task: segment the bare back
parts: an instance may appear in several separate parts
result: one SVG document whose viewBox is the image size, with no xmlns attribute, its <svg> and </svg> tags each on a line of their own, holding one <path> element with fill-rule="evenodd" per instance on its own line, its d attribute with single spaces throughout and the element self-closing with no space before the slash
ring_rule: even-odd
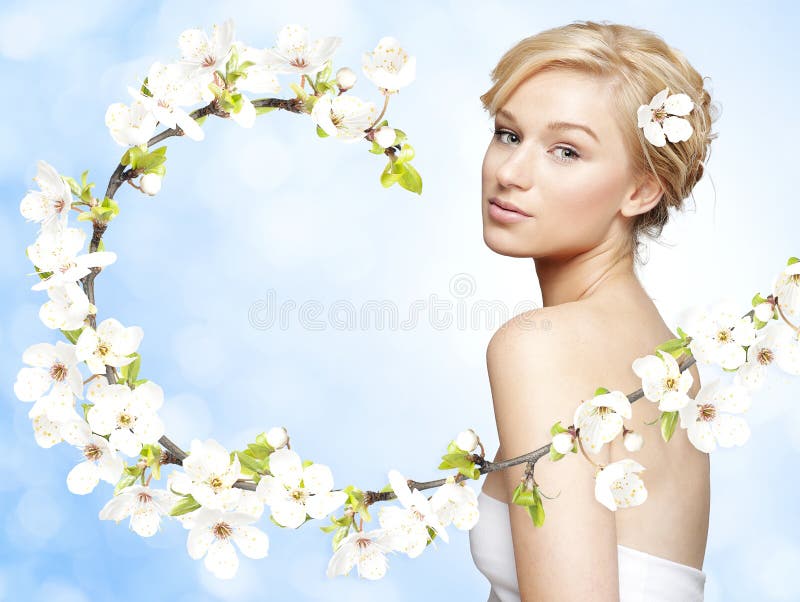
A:
<svg viewBox="0 0 800 602">
<path fill-rule="evenodd" d="M 642 397 L 632 405 L 632 418 L 625 421 L 625 426 L 642 434 L 645 442 L 641 450 L 628 453 L 619 437 L 609 444 L 612 463 L 628 456 L 641 464 L 647 469 L 640 474 L 648 490 L 648 499 L 641 505 L 616 511 L 617 543 L 638 550 L 702 570 L 707 540 L 710 505 L 710 468 L 709 455 L 698 450 L 689 441 L 685 430 L 677 426 L 669 443 L 661 438 L 658 405 Z M 657 345 L 675 336 L 664 322 L 651 300 L 642 289 L 635 290 L 628 287 L 597 294 L 579 302 L 581 310 L 575 314 L 592 316 L 594 337 L 599 332 L 603 343 L 597 345 L 596 361 L 582 364 L 579 378 L 593 388 L 600 386 L 629 393 L 641 388 L 641 381 L 630 367 L 634 359 L 653 353 Z M 496 472 L 488 474 L 482 487 L 485 494 L 508 503 L 511 495 L 505 489 L 502 475 Z M 689 369 L 695 379 L 688 395 L 695 397 L 700 387 L 699 374 L 695 365 Z M 564 460 L 586 462 L 582 456 L 569 456 Z M 501 444 L 494 461 L 504 459 Z M 558 499 L 544 502 L 557 505 Z M 546 457 L 538 462 L 550 462 Z"/>
</svg>

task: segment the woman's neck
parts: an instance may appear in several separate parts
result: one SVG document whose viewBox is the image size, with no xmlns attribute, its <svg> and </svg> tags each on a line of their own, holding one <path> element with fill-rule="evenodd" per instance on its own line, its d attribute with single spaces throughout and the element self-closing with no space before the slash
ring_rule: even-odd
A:
<svg viewBox="0 0 800 602">
<path fill-rule="evenodd" d="M 542 293 L 542 304 L 546 307 L 582 300 L 595 294 L 613 282 L 618 285 L 626 282 L 642 288 L 634 271 L 632 253 L 621 254 L 615 249 L 598 247 L 588 252 L 566 259 L 544 258 L 534 258 L 537 275 Z"/>
</svg>

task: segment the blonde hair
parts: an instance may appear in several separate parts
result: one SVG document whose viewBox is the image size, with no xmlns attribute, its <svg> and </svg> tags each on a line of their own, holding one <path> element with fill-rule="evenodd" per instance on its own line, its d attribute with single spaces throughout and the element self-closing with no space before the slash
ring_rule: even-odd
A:
<svg viewBox="0 0 800 602">
<path fill-rule="evenodd" d="M 504 54 L 491 73 L 492 87 L 479 98 L 492 118 L 522 82 L 534 74 L 545 70 L 570 69 L 602 78 L 607 81 L 615 118 L 620 126 L 626 146 L 630 154 L 634 175 L 637 179 L 648 172 L 654 174 L 664 190 L 663 198 L 651 210 L 632 219 L 630 247 L 638 264 L 642 261 L 639 252 L 641 234 L 656 241 L 668 220 L 670 208 L 683 209 L 683 203 L 703 174 L 710 151 L 710 142 L 718 136 L 711 132 L 711 125 L 720 115 L 704 85 L 704 80 L 680 51 L 669 46 L 654 32 L 629 26 L 604 22 L 576 21 L 567 25 L 546 30 L 520 41 Z M 686 118 L 695 130 L 688 140 L 657 147 L 647 141 L 637 123 L 637 109 L 667 86 L 670 94 L 685 93 L 696 105 Z"/>
</svg>

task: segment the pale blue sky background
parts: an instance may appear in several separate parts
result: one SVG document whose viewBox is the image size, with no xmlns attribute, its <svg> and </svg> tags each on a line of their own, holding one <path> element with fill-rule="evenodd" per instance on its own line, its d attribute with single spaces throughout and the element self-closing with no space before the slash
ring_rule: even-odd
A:
<svg viewBox="0 0 800 602">
<path fill-rule="evenodd" d="M 35 444 L 27 412 L 11 391 L 26 346 L 58 338 L 37 320 L 46 293 L 34 292 L 24 251 L 37 231 L 17 211 L 41 158 L 77 179 L 85 168 L 102 191 L 123 150 L 110 137 L 102 119 L 109 103 L 130 100 L 126 91 L 155 60 L 176 60 L 179 32 L 235 18 L 238 39 L 267 48 L 285 23 L 306 24 L 314 37 L 339 34 L 343 39 L 333 67 L 350 66 L 360 75 L 354 94 L 378 103 L 381 97 L 360 72 L 360 56 L 385 35 L 394 35 L 418 59 L 418 79 L 391 101 L 387 118 L 408 133 L 424 183 L 423 197 L 378 184 L 383 162 L 360 144 L 347 145 L 317 138 L 310 120 L 281 112 L 260 117 L 253 131 L 219 120 L 207 121 L 205 142 L 170 141 L 168 172 L 161 194 L 149 199 L 128 186 L 117 195 L 122 211 L 104 238 L 120 259 L 97 279 L 99 315 L 144 327 L 142 374 L 163 386 L 168 400 L 162 413 L 172 439 L 187 449 L 192 437 L 213 437 L 232 449 L 273 425 L 286 425 L 301 456 L 331 465 L 338 487 L 381 488 L 391 467 L 419 480 L 438 477 L 437 462 L 449 439 L 468 426 L 477 429 L 493 457 L 497 442 L 485 364 L 485 346 L 498 323 L 458 323 L 458 313 L 492 300 L 511 315 L 541 302 L 532 261 L 497 256 L 483 244 L 480 211 L 480 165 L 491 133 L 477 97 L 489 87 L 489 72 L 506 49 L 524 36 L 577 19 L 604 19 L 652 29 L 685 53 L 709 84 L 722 112 L 707 175 L 695 189 L 697 209 L 679 217 L 663 233 L 672 248 L 655 245 L 641 278 L 672 327 L 681 309 L 728 294 L 746 306 L 755 291 L 767 292 L 778 269 L 798 250 L 795 142 L 798 138 L 796 66 L 798 14 L 791 3 L 603 2 L 542 3 L 526 2 L 302 2 L 40 2 L 3 2 L 0 8 L 0 70 L 6 91 L 0 130 L 0 284 L 0 375 L 3 418 L 0 422 L 0 599 L 60 602 L 163 600 L 182 602 L 273 600 L 485 600 L 489 585 L 471 562 L 467 533 L 450 528 L 451 540 L 413 560 L 393 554 L 388 575 L 380 582 L 324 577 L 331 541 L 313 523 L 293 533 L 261 520 L 271 539 L 270 556 L 258 562 L 244 558 L 236 580 L 219 582 L 185 554 L 186 532 L 173 522 L 149 540 L 96 516 L 112 491 L 105 483 L 85 498 L 69 494 L 64 480 L 79 454 L 64 444 L 45 451 Z M 800 451 L 797 381 L 783 380 L 758 397 L 748 416 L 754 433 L 746 447 L 716 451 L 712 460 L 712 512 L 707 558 L 707 601 L 795 600 L 800 553 L 796 512 L 800 498 L 794 477 Z M 425 309 L 411 327 L 363 323 L 345 331 L 324 319 L 333 303 L 362 307 L 370 300 L 395 304 L 403 321 L 416 301 Z M 285 326 L 259 327 L 250 310 L 271 297 L 276 304 L 296 303 Z M 320 305 L 319 330 L 302 325 L 296 307 L 312 300 Z M 450 327 L 432 324 L 432 295 L 452 306 Z M 281 96 L 291 95 L 286 75 Z"/>
</svg>

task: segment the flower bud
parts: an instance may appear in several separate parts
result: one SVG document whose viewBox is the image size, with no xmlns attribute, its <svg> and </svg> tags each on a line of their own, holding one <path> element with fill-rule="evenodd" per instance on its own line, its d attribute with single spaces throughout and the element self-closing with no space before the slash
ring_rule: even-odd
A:
<svg viewBox="0 0 800 602">
<path fill-rule="evenodd" d="M 277 449 L 284 447 L 288 442 L 288 433 L 284 427 L 273 427 L 267 432 L 266 437 L 268 444 L 274 448 Z"/>
<path fill-rule="evenodd" d="M 385 125 L 377 130 L 374 135 L 374 141 L 383 148 L 388 148 L 394 144 L 396 137 L 396 133 L 394 129 Z"/>
<path fill-rule="evenodd" d="M 355 85 L 357 77 L 355 73 L 350 69 L 346 67 L 342 67 L 337 71 L 336 76 L 337 83 L 342 91 L 345 91 L 351 88 Z"/>
<path fill-rule="evenodd" d="M 140 181 L 140 186 L 143 192 L 151 196 L 156 194 L 161 190 L 162 177 L 154 173 L 149 173 L 141 176 Z"/>
<path fill-rule="evenodd" d="M 623 437 L 623 442 L 625 447 L 629 452 L 633 452 L 638 451 L 642 448 L 643 444 L 643 438 L 640 434 L 633 431 L 628 431 Z"/>
<path fill-rule="evenodd" d="M 567 432 L 557 433 L 553 438 L 552 445 L 558 453 L 565 454 L 569 453 L 573 449 L 574 445 L 573 436 Z"/>
<path fill-rule="evenodd" d="M 774 308 L 770 302 L 764 302 L 754 307 L 754 314 L 756 318 L 762 322 L 767 322 L 771 320 L 774 316 Z"/>
<path fill-rule="evenodd" d="M 472 452 L 478 444 L 478 436 L 471 428 L 459 433 L 455 441 L 458 448 L 468 452 Z"/>
</svg>

